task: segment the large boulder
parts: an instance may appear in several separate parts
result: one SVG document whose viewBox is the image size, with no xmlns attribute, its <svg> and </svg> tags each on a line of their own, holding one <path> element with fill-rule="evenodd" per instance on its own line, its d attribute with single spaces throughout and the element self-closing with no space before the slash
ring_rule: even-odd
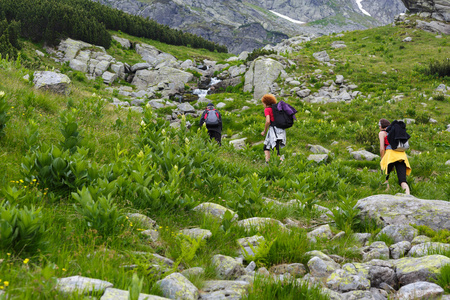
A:
<svg viewBox="0 0 450 300">
<path fill-rule="evenodd" d="M 158 70 L 138 70 L 131 84 L 135 85 L 138 90 L 145 90 L 149 87 L 155 86 L 160 90 L 168 90 L 172 93 L 183 92 L 185 88 L 185 84 L 193 79 L 193 74 L 180 70 L 170 67 L 163 67 Z"/>
<path fill-rule="evenodd" d="M 446 21 L 450 21 L 450 0 L 401 0 L 406 5 L 407 9 L 414 13 L 419 13 L 426 12 L 431 13 L 433 17 L 437 19 Z"/>
<path fill-rule="evenodd" d="M 108 288 L 113 287 L 113 284 L 109 282 L 96 279 L 79 276 L 73 276 L 69 277 L 57 279 L 57 284 L 56 289 L 63 293 L 67 294 L 71 294 L 75 292 L 81 295 L 89 295 L 93 293 L 101 293 Z"/>
<path fill-rule="evenodd" d="M 34 83 L 36 89 L 46 90 L 61 94 L 69 94 L 69 85 L 71 82 L 68 76 L 63 74 L 49 71 L 36 71 L 34 74 L 33 84 Z"/>
<path fill-rule="evenodd" d="M 223 219 L 224 216 L 227 211 L 229 211 L 233 217 L 232 221 L 233 220 L 235 220 L 239 217 L 236 213 L 229 209 L 225 207 L 215 203 L 206 202 L 201 204 L 194 208 L 193 209 L 194 211 L 198 211 L 206 215 L 210 215 L 211 216 L 219 219 Z"/>
<path fill-rule="evenodd" d="M 437 278 L 440 273 L 441 268 L 445 265 L 450 264 L 450 258 L 442 255 L 432 255 L 419 258 L 404 258 L 392 261 L 395 265 L 397 277 L 400 285 L 401 286 L 420 281 L 430 281 Z"/>
<path fill-rule="evenodd" d="M 231 257 L 222 255 L 215 255 L 212 259 L 212 263 L 214 266 L 217 274 L 220 278 L 227 279 L 235 279 L 241 276 L 246 274 L 245 270 L 241 263 L 235 259 Z"/>
<path fill-rule="evenodd" d="M 436 231 L 443 229 L 450 230 L 450 202 L 437 200 L 426 200 L 417 198 L 412 196 L 400 195 L 375 195 L 359 200 L 355 206 L 361 211 L 360 215 L 362 219 L 371 218 L 384 227 L 391 224 L 406 225 L 412 224 L 419 225 L 425 225 Z"/>
<path fill-rule="evenodd" d="M 376 237 L 378 238 L 382 236 L 383 235 L 385 235 L 393 239 L 394 243 L 398 243 L 404 241 L 406 241 L 411 242 L 418 234 L 418 230 L 413 227 L 409 225 L 388 225 L 381 230 Z"/>
<path fill-rule="evenodd" d="M 252 62 L 249 69 L 245 75 L 245 79 L 244 92 L 249 92 L 253 91 L 253 98 L 258 100 L 261 99 L 264 94 L 270 93 L 270 88 L 275 80 L 276 80 L 284 68 L 282 64 L 274 59 L 268 58 L 259 58 Z"/>
<path fill-rule="evenodd" d="M 443 288 L 438 285 L 434 283 L 426 282 L 414 282 L 416 283 L 409 284 L 400 288 L 396 295 L 396 299 L 403 300 L 426 299 L 437 299 L 444 294 Z"/>
</svg>

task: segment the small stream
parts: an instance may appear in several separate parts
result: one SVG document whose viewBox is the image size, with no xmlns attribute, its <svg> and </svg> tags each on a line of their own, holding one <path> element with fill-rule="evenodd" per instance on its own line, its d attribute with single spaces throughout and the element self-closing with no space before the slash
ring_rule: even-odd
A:
<svg viewBox="0 0 450 300">
<path fill-rule="evenodd" d="M 207 95 L 210 88 L 206 89 L 195 89 L 193 92 L 193 94 L 198 95 L 199 98 L 205 98 Z M 212 85 L 216 84 L 222 80 L 215 78 L 211 78 L 211 80 L 208 86 L 209 87 L 213 86 Z"/>
</svg>

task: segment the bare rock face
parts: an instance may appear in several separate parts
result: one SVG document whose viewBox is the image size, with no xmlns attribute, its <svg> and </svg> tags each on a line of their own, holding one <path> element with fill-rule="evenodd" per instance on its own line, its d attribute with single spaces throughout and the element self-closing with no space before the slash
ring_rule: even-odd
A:
<svg viewBox="0 0 450 300">
<path fill-rule="evenodd" d="M 49 71 L 36 71 L 34 74 L 33 84 L 34 83 L 36 89 L 48 90 L 49 91 L 61 94 L 69 94 L 69 85 L 71 82 L 68 76 L 63 74 Z"/>
<path fill-rule="evenodd" d="M 375 220 L 384 227 L 388 225 L 407 225 L 412 224 L 428 226 L 434 230 L 440 230 L 445 229 L 450 230 L 450 202 L 438 200 L 426 200 L 417 198 L 412 196 L 400 195 L 375 195 L 359 200 L 355 206 L 361 210 L 361 218 L 370 218 Z"/>
<path fill-rule="evenodd" d="M 433 18 L 440 20 L 446 21 L 450 21 L 450 0 L 401 0 L 407 8 L 409 10 L 413 13 L 419 13 L 426 12 L 431 13 Z"/>
</svg>

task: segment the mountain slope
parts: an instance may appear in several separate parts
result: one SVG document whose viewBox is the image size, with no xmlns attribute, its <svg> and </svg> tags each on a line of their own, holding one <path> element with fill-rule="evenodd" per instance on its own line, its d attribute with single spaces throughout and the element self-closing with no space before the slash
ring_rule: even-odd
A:
<svg viewBox="0 0 450 300">
<path fill-rule="evenodd" d="M 355 1 L 336 0 L 328 1 L 323 0 L 261 1 L 252 0 L 246 1 L 235 0 L 231 1 L 187 0 L 168 1 L 162 0 L 92 0 L 130 13 L 153 19 L 159 23 L 199 35 L 213 42 L 226 45 L 230 52 L 237 54 L 245 50 L 250 51 L 295 35 L 304 34 L 315 36 L 348 30 L 363 29 L 382 25 L 392 22 L 395 15 L 406 10 L 401 0 L 383 0 L 374 2 L 366 1 L 358 1 L 361 6 Z M 301 24 L 295 21 L 306 22 L 313 22 L 319 20 L 323 21 L 311 24 Z M 284 18 L 274 13 L 282 14 Z"/>
</svg>

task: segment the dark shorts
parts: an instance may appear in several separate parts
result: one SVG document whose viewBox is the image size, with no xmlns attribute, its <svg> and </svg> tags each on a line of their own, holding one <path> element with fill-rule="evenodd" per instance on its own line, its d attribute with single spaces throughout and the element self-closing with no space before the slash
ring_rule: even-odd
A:
<svg viewBox="0 0 450 300">
<path fill-rule="evenodd" d="M 395 167 L 398 179 L 398 183 L 401 185 L 402 182 L 407 182 L 406 179 L 406 165 L 404 161 L 396 161 L 398 162 L 390 163 L 388 166 L 388 175 L 386 176 L 386 180 L 388 180 L 389 176 L 389 174 L 393 171 L 394 167 Z"/>
</svg>

